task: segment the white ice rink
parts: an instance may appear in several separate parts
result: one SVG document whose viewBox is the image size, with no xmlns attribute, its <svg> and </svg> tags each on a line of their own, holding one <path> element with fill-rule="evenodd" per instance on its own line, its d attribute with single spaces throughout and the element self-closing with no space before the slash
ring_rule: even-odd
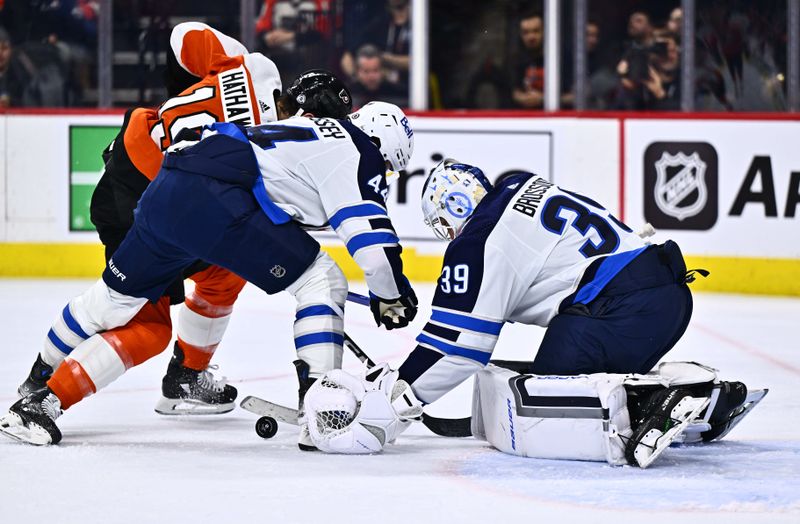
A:
<svg viewBox="0 0 800 524">
<path fill-rule="evenodd" d="M 516 522 L 714 523 L 765 522 L 800 522 L 800 302 L 792 299 L 696 294 L 694 319 L 685 336 L 668 356 L 672 360 L 696 360 L 720 369 L 723 379 L 743 380 L 749 387 L 769 387 L 772 391 L 754 412 L 720 444 L 671 448 L 648 470 L 602 464 L 525 459 L 504 455 L 473 439 L 444 439 L 416 426 L 380 455 L 352 457 L 300 452 L 296 446 L 296 429 L 283 425 L 274 439 L 261 440 L 252 429 L 256 417 L 240 409 L 223 416 L 166 418 L 153 411 L 170 350 L 128 373 L 105 390 L 73 407 L 58 421 L 65 437 L 59 447 L 35 448 L 0 438 L 0 523 L 68 523 L 275 523 L 290 522 L 327 523 Z M 243 395 L 253 394 L 291 405 L 296 399 L 292 336 L 293 303 L 288 295 L 268 297 L 249 285 L 237 305 L 227 334 L 214 359 Z M 29 370 L 50 324 L 69 298 L 90 285 L 88 281 L 0 280 L 0 315 L 3 337 L 0 377 L 0 410 L 14 402 L 16 388 Z M 430 312 L 424 307 L 412 327 L 396 332 L 378 331 L 365 307 L 350 304 L 346 330 L 375 359 L 399 365 Z M 504 328 L 496 358 L 530 358 L 542 334 L 539 328 L 513 325 Z M 467 416 L 470 389 L 463 386 L 427 410 L 439 416 Z M 430 302 L 431 285 L 417 285 L 422 305 Z M 346 352 L 344 368 L 357 369 L 357 361 Z"/>
</svg>

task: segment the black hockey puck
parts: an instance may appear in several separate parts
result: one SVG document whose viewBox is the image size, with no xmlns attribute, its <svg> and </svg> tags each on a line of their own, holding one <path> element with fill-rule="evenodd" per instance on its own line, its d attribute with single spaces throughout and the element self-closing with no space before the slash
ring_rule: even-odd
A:
<svg viewBox="0 0 800 524">
<path fill-rule="evenodd" d="M 255 430 L 258 436 L 265 439 L 269 439 L 275 436 L 278 429 L 278 425 L 277 421 L 273 418 L 268 416 L 264 416 L 257 420 L 255 426 Z"/>
</svg>

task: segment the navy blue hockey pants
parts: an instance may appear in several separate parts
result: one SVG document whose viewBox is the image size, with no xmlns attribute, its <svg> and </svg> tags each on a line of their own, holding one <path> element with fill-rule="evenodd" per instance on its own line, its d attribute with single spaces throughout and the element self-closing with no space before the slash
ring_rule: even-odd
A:
<svg viewBox="0 0 800 524">
<path fill-rule="evenodd" d="M 159 174 L 143 194 L 136 209 L 134 224 L 119 247 L 112 256 L 102 277 L 109 287 L 123 294 L 157 301 L 167 287 L 181 274 L 183 269 L 199 259 L 224 267 L 269 293 L 279 292 L 295 281 L 314 261 L 319 251 L 319 244 L 294 221 L 277 225 L 268 218 L 253 195 L 252 189 L 261 176 L 249 145 L 226 136 L 214 136 L 176 154 L 169 154 Z"/>
<path fill-rule="evenodd" d="M 691 317 L 693 305 L 690 291 L 685 282 L 686 267 L 677 244 L 670 241 L 660 246 L 651 246 L 619 272 L 595 299 L 587 304 L 573 304 L 563 308 L 551 321 L 531 368 L 531 373 L 571 375 L 606 372 L 613 373 L 645 373 L 651 370 L 660 358 L 670 350 L 684 333 Z"/>
</svg>

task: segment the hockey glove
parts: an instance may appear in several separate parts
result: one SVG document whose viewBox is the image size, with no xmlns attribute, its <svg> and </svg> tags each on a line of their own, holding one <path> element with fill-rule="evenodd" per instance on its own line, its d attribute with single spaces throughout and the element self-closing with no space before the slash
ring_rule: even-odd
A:
<svg viewBox="0 0 800 524">
<path fill-rule="evenodd" d="M 409 284 L 399 298 L 391 299 L 383 299 L 370 293 L 370 307 L 377 326 L 383 325 L 387 330 L 406 327 L 415 318 L 417 311 L 418 300 L 412 288 Z"/>
</svg>

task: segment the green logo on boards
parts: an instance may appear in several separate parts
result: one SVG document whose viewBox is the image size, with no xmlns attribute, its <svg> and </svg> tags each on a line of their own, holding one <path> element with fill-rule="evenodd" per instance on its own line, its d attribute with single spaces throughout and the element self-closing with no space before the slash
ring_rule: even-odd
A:
<svg viewBox="0 0 800 524">
<path fill-rule="evenodd" d="M 90 219 L 90 204 L 91 196 L 103 172 L 102 152 L 116 136 L 120 130 L 120 126 L 105 126 L 71 125 L 69 129 L 69 182 L 70 186 L 69 197 L 69 225 L 70 231 L 95 231 Z"/>
</svg>

